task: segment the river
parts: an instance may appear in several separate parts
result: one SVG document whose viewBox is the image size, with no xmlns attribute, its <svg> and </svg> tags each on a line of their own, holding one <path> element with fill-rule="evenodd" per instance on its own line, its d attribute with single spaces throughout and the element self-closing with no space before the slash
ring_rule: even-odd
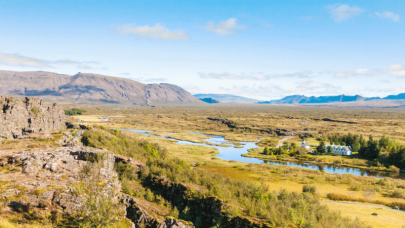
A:
<svg viewBox="0 0 405 228">
<path fill-rule="evenodd" d="M 337 174 L 350 174 L 360 176 L 373 176 L 381 178 L 389 177 L 399 179 L 405 179 L 405 174 L 396 174 L 388 172 L 378 172 L 370 171 L 365 169 L 344 167 L 328 164 L 318 164 L 306 162 L 294 162 L 272 161 L 246 157 L 240 155 L 247 153 L 249 149 L 256 148 L 258 147 L 255 142 L 237 142 L 240 148 L 236 147 L 235 146 L 236 141 L 225 140 L 224 136 L 214 135 L 210 135 L 199 133 L 188 133 L 191 134 L 197 134 L 210 136 L 211 138 L 205 140 L 207 143 L 199 143 L 188 141 L 181 140 L 165 136 L 161 136 L 150 134 L 148 133 L 153 131 L 144 130 L 136 129 L 118 129 L 121 130 L 125 130 L 137 133 L 144 135 L 155 137 L 165 138 L 177 141 L 177 144 L 186 145 L 195 145 L 211 147 L 215 148 L 220 152 L 216 156 L 221 159 L 226 160 L 231 160 L 240 162 L 255 163 L 264 163 L 276 165 L 284 165 L 301 168 L 307 169 L 324 171 L 328 173 Z M 227 147 L 221 146 L 209 145 L 208 143 L 211 143 L 221 145 L 230 145 Z M 169 131 L 164 133 L 170 133 Z"/>
</svg>

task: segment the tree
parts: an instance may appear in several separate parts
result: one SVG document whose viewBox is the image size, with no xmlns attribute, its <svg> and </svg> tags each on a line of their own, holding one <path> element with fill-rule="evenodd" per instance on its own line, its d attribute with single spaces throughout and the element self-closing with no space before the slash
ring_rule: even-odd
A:
<svg viewBox="0 0 405 228">
<path fill-rule="evenodd" d="M 352 147 L 352 151 L 355 152 L 359 152 L 361 146 L 359 141 L 357 141 L 353 143 L 351 147 Z"/>
<path fill-rule="evenodd" d="M 369 139 L 369 140 L 364 147 L 363 145 L 359 151 L 359 155 L 366 159 L 371 160 L 375 159 L 379 156 L 380 150 L 379 146 L 378 145 L 378 141 L 373 140 L 373 138 L 370 134 Z"/>
<path fill-rule="evenodd" d="M 328 146 L 328 151 L 327 152 L 331 154 L 333 153 L 333 147 L 332 146 Z"/>
<path fill-rule="evenodd" d="M 380 138 L 379 143 L 379 147 L 382 148 L 386 149 L 388 147 L 389 143 L 389 138 L 384 135 Z"/>
<path fill-rule="evenodd" d="M 325 144 L 326 143 L 322 140 L 319 145 L 318 145 L 316 149 L 318 154 L 322 154 L 326 153 Z"/>
<path fill-rule="evenodd" d="M 116 227 L 117 224 L 121 219 L 124 212 L 122 205 L 119 200 L 120 191 L 113 179 L 105 179 L 105 177 L 101 175 L 100 169 L 103 168 L 103 162 L 98 162 L 94 163 L 88 162 L 87 164 L 79 174 L 81 182 L 77 185 L 75 189 L 82 201 L 81 211 L 83 218 L 80 222 L 80 227 L 93 227 L 97 228 L 106 227 Z"/>
</svg>

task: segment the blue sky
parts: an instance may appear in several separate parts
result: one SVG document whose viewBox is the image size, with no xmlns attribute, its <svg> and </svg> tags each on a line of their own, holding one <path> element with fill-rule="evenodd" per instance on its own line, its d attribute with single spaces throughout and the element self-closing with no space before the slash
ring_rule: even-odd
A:
<svg viewBox="0 0 405 228">
<path fill-rule="evenodd" d="M 294 94 L 311 95 L 335 95 L 339 94 L 371 96 L 383 96 L 405 92 L 405 0 L 381 1 L 221 1 L 76 1 L 48 1 L 0 0 L 0 69 L 20 71 L 48 71 L 72 75 L 78 72 L 86 72 L 133 79 L 145 83 L 170 83 L 178 85 L 193 93 L 222 93 L 240 95 L 263 100 L 275 99 Z"/>
</svg>

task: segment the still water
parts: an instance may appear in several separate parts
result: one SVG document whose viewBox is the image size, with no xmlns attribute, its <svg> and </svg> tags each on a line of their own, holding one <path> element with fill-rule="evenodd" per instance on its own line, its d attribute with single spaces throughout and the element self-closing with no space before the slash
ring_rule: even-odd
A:
<svg viewBox="0 0 405 228">
<path fill-rule="evenodd" d="M 339 174 L 351 174 L 359 176 L 375 176 L 381 178 L 388 177 L 401 179 L 405 179 L 405 174 L 401 174 L 399 175 L 387 172 L 375 172 L 367 170 L 356 168 L 349 168 L 326 164 L 324 165 L 305 162 L 293 162 L 273 161 L 269 161 L 256 158 L 243 157 L 242 154 L 248 153 L 249 148 L 250 149 L 259 147 L 254 142 L 239 142 L 227 140 L 223 136 L 213 135 L 208 135 L 212 137 L 203 141 L 208 142 L 206 143 L 199 143 L 181 140 L 165 136 L 152 135 L 148 133 L 153 131 L 134 129 L 118 129 L 121 130 L 125 130 L 137 133 L 154 137 L 166 138 L 168 139 L 177 141 L 177 144 L 186 145 L 195 145 L 211 147 L 215 148 L 220 152 L 216 156 L 221 159 L 226 160 L 230 160 L 242 162 L 253 163 L 264 163 L 276 165 L 284 165 L 301 168 L 324 171 L 328 173 Z M 218 146 L 206 144 L 211 143 L 222 145 L 229 145 L 228 147 Z M 206 135 L 201 133 L 189 133 L 192 134 L 197 134 Z M 234 147 L 237 142 L 238 144 L 239 148 Z M 239 146 L 239 143 L 243 144 Z"/>
</svg>

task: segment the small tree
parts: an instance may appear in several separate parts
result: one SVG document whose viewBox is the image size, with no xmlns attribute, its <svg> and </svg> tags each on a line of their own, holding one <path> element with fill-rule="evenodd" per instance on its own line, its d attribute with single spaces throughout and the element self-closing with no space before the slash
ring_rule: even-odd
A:
<svg viewBox="0 0 405 228">
<path fill-rule="evenodd" d="M 263 154 L 268 155 L 269 153 L 269 151 L 267 147 L 265 147 L 263 151 Z"/>
<path fill-rule="evenodd" d="M 317 149 L 317 153 L 319 154 L 323 154 L 326 153 L 325 144 L 326 143 L 322 140 L 319 145 L 318 145 L 316 149 Z"/>
<path fill-rule="evenodd" d="M 328 151 L 327 152 L 331 154 L 333 153 L 333 147 L 331 146 L 326 147 L 328 148 Z"/>
<path fill-rule="evenodd" d="M 81 183 L 80 186 L 80 195 L 82 202 L 81 212 L 84 219 L 80 221 L 80 227 L 112 227 L 120 221 L 124 213 L 124 209 L 120 203 L 118 198 L 119 190 L 115 187 L 114 182 L 108 183 L 110 180 L 106 180 L 99 172 L 103 162 L 97 163 L 88 162 L 87 166 L 84 167 L 80 174 Z"/>
</svg>

